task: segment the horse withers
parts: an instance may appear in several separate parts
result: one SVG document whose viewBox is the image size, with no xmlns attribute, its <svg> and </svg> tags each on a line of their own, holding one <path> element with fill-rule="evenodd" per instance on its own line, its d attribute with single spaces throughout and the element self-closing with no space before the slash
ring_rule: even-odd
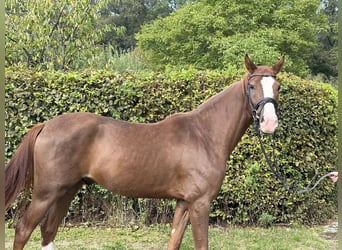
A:
<svg viewBox="0 0 342 250">
<path fill-rule="evenodd" d="M 44 123 L 34 126 L 25 137 L 5 169 L 5 199 L 7 210 L 20 192 L 33 188 L 31 203 L 16 226 L 13 250 L 23 249 L 35 227 L 40 223 L 43 249 L 53 249 L 53 242 L 59 225 L 66 214 L 73 198 L 84 182 L 91 180 L 113 192 L 131 197 L 152 198 L 168 198 L 177 200 L 168 249 L 179 249 L 187 223 L 190 219 L 195 249 L 208 249 L 208 228 L 210 204 L 219 192 L 225 173 L 227 159 L 254 118 L 258 120 L 260 128 L 264 133 L 273 133 L 278 125 L 277 107 L 279 83 L 275 77 L 284 64 L 284 56 L 273 66 L 256 66 L 246 54 L 245 63 L 248 72 L 242 79 L 211 98 L 190 112 L 174 114 L 162 121 L 153 124 L 131 123 L 89 113 L 75 113 L 60 115 Z"/>
</svg>

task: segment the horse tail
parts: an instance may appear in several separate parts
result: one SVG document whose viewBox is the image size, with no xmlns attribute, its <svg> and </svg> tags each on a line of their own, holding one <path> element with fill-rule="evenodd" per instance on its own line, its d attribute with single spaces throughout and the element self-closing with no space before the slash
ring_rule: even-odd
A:
<svg viewBox="0 0 342 250">
<path fill-rule="evenodd" d="M 5 168 L 5 209 L 7 210 L 17 197 L 21 191 L 24 191 L 24 195 L 23 200 L 25 204 L 29 196 L 29 192 L 33 182 L 34 162 L 34 146 L 37 138 L 44 126 L 44 122 L 33 127 L 26 135 L 13 156 L 10 161 Z"/>
</svg>

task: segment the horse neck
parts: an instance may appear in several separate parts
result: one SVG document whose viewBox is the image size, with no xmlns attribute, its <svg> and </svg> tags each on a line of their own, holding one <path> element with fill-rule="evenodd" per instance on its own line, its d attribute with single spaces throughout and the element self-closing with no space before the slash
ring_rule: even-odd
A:
<svg viewBox="0 0 342 250">
<path fill-rule="evenodd" d="M 251 123 L 252 119 L 246 94 L 246 79 L 242 79 L 242 80 L 233 84 L 228 88 L 214 96 L 194 110 L 198 118 L 200 126 L 203 126 L 203 130 L 209 133 L 207 138 L 209 138 L 213 142 L 213 146 L 219 151 L 225 152 L 227 158 L 235 147 Z"/>
</svg>

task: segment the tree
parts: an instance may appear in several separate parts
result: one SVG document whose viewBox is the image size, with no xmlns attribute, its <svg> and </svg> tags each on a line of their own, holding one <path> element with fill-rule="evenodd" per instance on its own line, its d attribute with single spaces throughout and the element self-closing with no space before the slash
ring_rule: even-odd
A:
<svg viewBox="0 0 342 250">
<path fill-rule="evenodd" d="M 152 66 L 156 68 L 161 68 L 168 64 L 183 67 L 190 64 L 198 68 L 242 68 L 241 58 L 247 51 L 259 64 L 272 64 L 276 58 L 283 54 L 287 56 L 286 70 L 302 76 L 308 74 L 308 63 L 312 58 L 312 52 L 317 46 L 317 33 L 327 30 L 326 19 L 319 9 L 319 0 L 298 0 L 276 1 L 271 0 L 217 1 L 204 0 L 197 3 L 188 5 L 165 18 L 157 20 L 150 24 L 144 25 L 141 31 L 137 36 L 138 46 L 145 54 Z"/>
<path fill-rule="evenodd" d="M 120 0 L 111 0 L 105 8 L 101 10 L 101 16 L 100 23 L 111 25 L 115 27 L 121 27 L 123 32 L 120 34 L 114 31 L 110 32 L 106 32 L 102 42 L 104 44 L 109 45 L 115 49 L 119 53 L 128 51 L 132 49 L 136 46 L 135 33 L 139 32 L 142 25 L 158 18 L 166 17 L 179 8 L 190 2 L 194 2 L 194 0 L 128 0 L 124 1 Z"/>
<path fill-rule="evenodd" d="M 321 8 L 323 12 L 328 18 L 328 29 L 324 30 L 318 34 L 318 40 L 319 44 L 318 49 L 314 51 L 313 60 L 309 64 L 312 75 L 323 75 L 323 80 L 327 80 L 332 81 L 334 77 L 336 80 L 338 72 L 337 67 L 338 58 L 337 57 L 337 44 L 338 24 L 337 20 L 338 10 L 338 0 L 321 0 Z"/>
<path fill-rule="evenodd" d="M 42 1 L 20 0 L 16 1 L 6 0 L 5 7 L 6 19 L 5 23 L 6 29 L 6 66 L 15 64 L 24 63 L 30 67 L 38 67 L 48 69 L 57 69 L 61 70 L 74 69 L 87 66 L 87 59 L 94 55 L 100 49 L 98 44 L 101 39 L 104 32 L 111 28 L 105 25 L 98 26 L 96 20 L 98 16 L 99 10 L 105 6 L 106 1 L 91 1 L 87 0 L 71 1 L 65 0 L 61 1 L 49 0 Z"/>
</svg>

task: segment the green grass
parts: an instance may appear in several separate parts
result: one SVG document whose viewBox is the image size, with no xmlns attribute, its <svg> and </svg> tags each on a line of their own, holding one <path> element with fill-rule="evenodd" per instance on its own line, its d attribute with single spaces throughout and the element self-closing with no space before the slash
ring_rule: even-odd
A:
<svg viewBox="0 0 342 250">
<path fill-rule="evenodd" d="M 266 250 L 303 250 L 307 249 L 324 250 L 328 249 L 331 250 L 337 249 L 337 241 L 332 241 L 324 239 L 321 235 L 323 232 L 323 227 L 314 227 L 308 228 L 304 227 L 272 227 L 267 229 L 261 228 L 242 228 L 232 227 L 224 229 L 210 228 L 209 233 L 209 248 L 220 250 L 225 249 L 233 250 L 238 249 L 255 250 L 259 249 Z M 108 227 L 70 227 L 60 228 L 54 243 L 56 250 L 64 249 L 93 250 L 97 249 L 110 250 L 118 249 L 132 250 L 149 249 L 153 250 L 166 249 L 170 230 L 169 225 L 157 225 L 150 227 L 135 228 L 134 230 L 130 227 L 125 228 L 121 227 L 114 228 Z M 25 249 L 40 249 L 40 232 L 37 228 L 33 233 Z M 193 245 L 190 226 L 188 226 L 183 240 L 181 250 L 193 249 Z M 15 230 L 6 228 L 6 250 L 11 248 Z"/>
</svg>

